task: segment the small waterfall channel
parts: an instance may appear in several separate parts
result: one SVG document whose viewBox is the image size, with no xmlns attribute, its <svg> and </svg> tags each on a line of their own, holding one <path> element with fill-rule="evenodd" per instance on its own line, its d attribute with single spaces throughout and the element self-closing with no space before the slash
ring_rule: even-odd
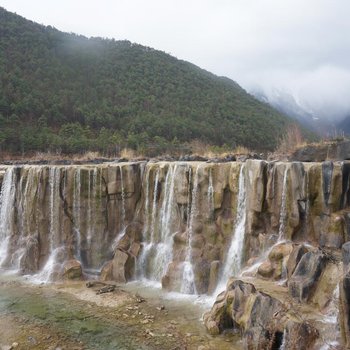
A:
<svg viewBox="0 0 350 350">
<path fill-rule="evenodd" d="M 194 269 L 192 261 L 192 244 L 194 225 L 194 221 L 197 214 L 198 214 L 197 209 L 198 180 L 199 166 L 197 166 L 194 174 L 193 185 L 191 200 L 190 214 L 188 218 L 187 233 L 188 231 L 188 242 L 186 255 L 185 260 L 183 264 L 183 271 L 181 288 L 181 292 L 187 294 L 198 294 L 196 289 L 195 280 Z"/>
<path fill-rule="evenodd" d="M 8 251 L 8 246 L 10 237 L 13 231 L 13 221 L 12 219 L 14 207 L 15 193 L 16 193 L 15 180 L 14 168 L 10 166 L 5 173 L 1 189 L 0 196 L 0 266 L 1 268 L 7 257 Z"/>
<path fill-rule="evenodd" d="M 247 208 L 246 205 L 246 191 L 245 166 L 244 163 L 241 167 L 239 175 L 238 193 L 237 202 L 237 212 L 235 221 L 234 232 L 232 237 L 230 246 L 226 256 L 222 271 L 221 276 L 216 289 L 213 294 L 217 294 L 224 290 L 227 280 L 232 276 L 237 276 L 241 269 L 242 260 L 243 258 L 244 248 L 246 217 Z"/>
<path fill-rule="evenodd" d="M 173 221 L 175 207 L 174 204 L 174 186 L 177 169 L 177 165 L 170 164 L 166 171 L 164 186 L 161 189 L 160 178 L 160 168 L 156 170 L 154 175 L 153 190 L 151 194 L 150 177 L 152 170 L 151 166 L 147 167 L 145 174 L 145 190 L 144 221 L 143 237 L 144 243 L 141 255 L 138 260 L 137 273 L 140 278 L 144 278 L 152 281 L 159 282 L 165 273 L 168 265 L 172 259 L 173 231 L 174 222 Z M 150 203 L 150 198 L 153 201 Z"/>
<path fill-rule="evenodd" d="M 46 263 L 41 271 L 35 276 L 35 280 L 39 282 L 49 283 L 55 270 L 56 264 L 58 264 L 59 256 L 64 252 L 64 248 L 61 244 L 59 237 L 60 236 L 59 231 L 60 224 L 59 219 L 59 201 L 56 201 L 59 197 L 60 173 L 61 174 L 59 167 L 51 167 L 49 171 L 49 180 L 50 194 L 49 211 L 50 215 L 49 220 L 49 257 Z"/>
<path fill-rule="evenodd" d="M 282 241 L 284 239 L 285 235 L 286 224 L 287 216 L 287 182 L 289 169 L 288 166 L 286 166 L 283 177 L 283 181 L 281 199 L 281 208 L 280 213 L 279 224 L 278 241 Z"/>
</svg>

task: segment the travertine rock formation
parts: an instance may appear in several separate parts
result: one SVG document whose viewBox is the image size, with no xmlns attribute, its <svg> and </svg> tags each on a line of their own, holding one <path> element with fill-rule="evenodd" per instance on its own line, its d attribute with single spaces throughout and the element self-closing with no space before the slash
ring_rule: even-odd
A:
<svg viewBox="0 0 350 350">
<path fill-rule="evenodd" d="M 153 162 L 109 163 L 97 165 L 37 166 L 0 166 L 0 265 L 34 275 L 41 280 L 48 281 L 66 276 L 76 278 L 97 271 L 102 279 L 123 282 L 144 278 L 160 282 L 165 290 L 187 293 L 208 294 L 217 293 L 231 275 L 238 276 L 242 269 L 254 280 L 231 283 L 223 300 L 219 299 L 206 323 L 208 328 L 217 332 L 228 326 L 242 329 L 247 347 L 258 341 L 266 342 L 266 348 L 275 342 L 288 341 L 290 334 L 304 335 L 311 344 L 317 337 L 317 326 L 296 321 L 288 312 L 276 322 L 260 325 L 260 315 L 278 312 L 284 303 L 275 296 L 259 290 L 255 281 L 263 281 L 273 286 L 282 285 L 291 303 L 309 306 L 320 312 L 328 312 L 333 301 L 338 281 L 342 281 L 340 292 L 342 302 L 344 343 L 348 343 L 346 279 L 340 276 L 342 271 L 340 249 L 349 239 L 350 167 L 348 163 L 333 162 L 313 163 L 289 163 L 248 160 L 244 163 L 238 162 L 217 163 L 203 162 Z M 244 317 L 226 310 L 232 300 L 240 311 L 244 309 Z M 255 302 L 238 294 L 250 288 Z M 255 304 L 254 312 L 248 312 L 244 307 Z M 267 327 L 269 336 L 260 332 Z"/>
</svg>

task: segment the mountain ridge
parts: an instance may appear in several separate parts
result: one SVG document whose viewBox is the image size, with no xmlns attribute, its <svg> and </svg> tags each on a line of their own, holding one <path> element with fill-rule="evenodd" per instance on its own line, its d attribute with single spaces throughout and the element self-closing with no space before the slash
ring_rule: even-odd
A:
<svg viewBox="0 0 350 350">
<path fill-rule="evenodd" d="M 117 41 L 113 39 L 87 38 L 81 35 L 61 32 L 50 26 L 43 26 L 0 8 L 0 49 L 3 53 L 0 58 L 0 126 L 0 145 L 3 151 L 22 152 L 49 150 L 59 150 L 65 153 L 93 150 L 105 151 L 125 146 L 145 151 L 151 145 L 161 152 L 194 140 L 214 145 L 232 147 L 240 145 L 259 150 L 271 150 L 276 146 L 281 135 L 291 120 L 264 103 L 260 102 L 229 78 L 219 77 L 188 62 L 181 60 L 161 51 L 127 41 Z"/>
</svg>

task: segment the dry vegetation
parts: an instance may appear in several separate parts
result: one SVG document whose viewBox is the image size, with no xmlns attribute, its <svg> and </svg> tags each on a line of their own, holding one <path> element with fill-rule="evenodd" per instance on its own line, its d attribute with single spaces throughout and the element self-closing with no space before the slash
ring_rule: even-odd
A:
<svg viewBox="0 0 350 350">
<path fill-rule="evenodd" d="M 301 131 L 298 125 L 294 124 L 291 124 L 287 129 L 285 134 L 282 137 L 276 150 L 276 153 L 283 154 L 290 154 L 293 152 L 298 148 L 305 145 L 306 144 Z"/>
</svg>

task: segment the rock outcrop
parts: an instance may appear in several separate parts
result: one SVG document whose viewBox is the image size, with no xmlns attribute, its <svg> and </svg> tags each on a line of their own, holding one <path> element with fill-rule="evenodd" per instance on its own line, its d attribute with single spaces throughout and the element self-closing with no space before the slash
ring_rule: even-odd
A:
<svg viewBox="0 0 350 350">
<path fill-rule="evenodd" d="M 244 349 L 281 349 L 283 343 L 286 349 L 311 349 L 319 335 L 317 329 L 308 321 L 296 321 L 296 317 L 289 310 L 290 305 L 282 302 L 275 297 L 265 292 L 257 290 L 253 284 L 239 280 L 230 280 L 227 285 L 226 291 L 219 295 L 215 303 L 210 312 L 204 315 L 204 323 L 209 332 L 213 335 L 219 334 L 226 329 L 235 329 L 242 334 Z"/>
</svg>

